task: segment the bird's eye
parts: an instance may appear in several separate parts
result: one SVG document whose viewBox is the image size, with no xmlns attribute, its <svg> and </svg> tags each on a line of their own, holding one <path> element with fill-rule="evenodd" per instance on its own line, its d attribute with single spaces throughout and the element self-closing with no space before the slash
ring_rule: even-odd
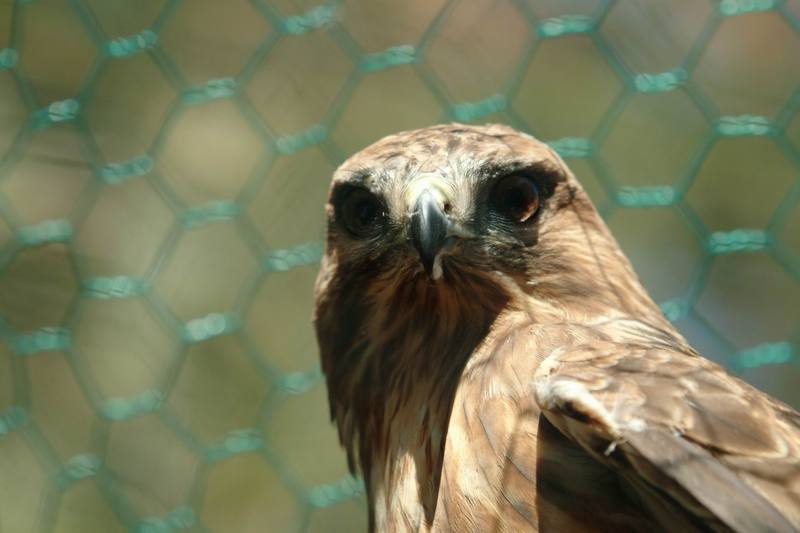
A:
<svg viewBox="0 0 800 533">
<path fill-rule="evenodd" d="M 355 236 L 360 237 L 369 235 L 375 229 L 376 224 L 383 215 L 383 211 L 382 204 L 377 197 L 365 189 L 359 188 L 353 188 L 345 197 L 341 205 L 340 210 L 342 221 L 347 230 Z"/>
<path fill-rule="evenodd" d="M 504 216 L 518 223 L 528 222 L 536 213 L 540 204 L 539 190 L 533 180 L 528 177 L 516 174 L 502 178 L 495 186 L 492 193 L 492 202 L 495 209 Z"/>
</svg>

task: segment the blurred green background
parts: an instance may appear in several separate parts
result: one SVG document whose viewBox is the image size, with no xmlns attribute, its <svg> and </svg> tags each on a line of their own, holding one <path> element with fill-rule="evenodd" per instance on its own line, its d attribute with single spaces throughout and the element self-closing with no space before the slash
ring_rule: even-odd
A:
<svg viewBox="0 0 800 533">
<path fill-rule="evenodd" d="M 323 232 L 323 206 L 331 172 L 347 155 L 386 134 L 445 121 L 509 123 L 553 144 L 587 187 L 655 299 L 698 349 L 746 379 L 796 407 L 800 398 L 800 0 L 649 1 L 529 0 L 436 0 L 315 2 L 284 0 L 0 0 L 0 532 L 147 532 L 359 531 L 366 526 L 361 484 L 349 477 L 329 417 L 310 319 L 313 285 Z"/>
</svg>

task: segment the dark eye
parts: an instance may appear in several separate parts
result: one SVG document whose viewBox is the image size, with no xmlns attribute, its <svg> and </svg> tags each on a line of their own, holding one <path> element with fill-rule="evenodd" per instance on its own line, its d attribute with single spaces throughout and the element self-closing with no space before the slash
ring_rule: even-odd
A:
<svg viewBox="0 0 800 533">
<path fill-rule="evenodd" d="M 382 204 L 377 197 L 365 189 L 359 188 L 353 188 L 345 197 L 340 207 L 341 218 L 343 223 L 347 230 L 355 236 L 359 237 L 368 235 L 374 231 L 377 223 L 383 215 L 383 208 Z"/>
<path fill-rule="evenodd" d="M 492 193 L 492 202 L 495 209 L 501 214 L 518 223 L 523 223 L 531 219 L 536 213 L 540 204 L 540 198 L 538 188 L 532 179 L 522 175 L 511 175 L 503 178 L 496 184 Z"/>
</svg>

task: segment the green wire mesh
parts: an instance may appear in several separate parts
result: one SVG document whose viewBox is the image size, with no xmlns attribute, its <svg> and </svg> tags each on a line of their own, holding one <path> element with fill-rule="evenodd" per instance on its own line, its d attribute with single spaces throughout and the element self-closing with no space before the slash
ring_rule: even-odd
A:
<svg viewBox="0 0 800 533">
<path fill-rule="evenodd" d="M 505 122 L 547 140 L 575 169 L 667 315 L 701 351 L 752 382 L 798 407 L 800 304 L 800 3 L 780 0 L 638 3 L 607 1 L 479 1 L 339 2 L 247 1 L 0 0 L 0 531 L 139 531 L 351 531 L 365 528 L 362 482 L 347 475 L 326 411 L 324 388 L 308 319 L 323 230 L 322 207 L 331 170 L 349 154 L 385 133 L 446 121 Z"/>
</svg>

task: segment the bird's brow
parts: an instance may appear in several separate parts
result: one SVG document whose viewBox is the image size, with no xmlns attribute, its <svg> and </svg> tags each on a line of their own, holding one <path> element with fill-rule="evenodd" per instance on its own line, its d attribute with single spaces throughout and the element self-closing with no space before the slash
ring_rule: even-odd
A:
<svg viewBox="0 0 800 533">
<path fill-rule="evenodd" d="M 347 184 L 355 185 L 359 184 L 363 184 L 366 179 L 375 173 L 369 168 L 360 167 L 360 168 L 349 170 L 343 170 L 342 172 L 348 174 L 346 180 Z"/>
<path fill-rule="evenodd" d="M 475 161 L 470 165 L 465 166 L 458 164 L 451 160 L 446 160 L 439 170 L 442 174 L 454 176 L 461 171 L 482 180 L 490 180 L 514 173 L 518 173 L 535 178 L 538 183 L 551 190 L 555 188 L 556 184 L 565 179 L 563 172 L 549 161 L 533 161 L 522 159 L 508 159 L 506 160 L 493 160 Z M 339 189 L 345 189 L 355 186 L 366 186 L 366 181 L 380 182 L 389 177 L 391 173 L 387 173 L 387 169 L 379 167 L 359 167 L 345 170 L 345 179 L 334 186 L 334 190 Z M 405 172 L 407 173 L 406 178 L 415 176 L 419 169 L 406 168 Z"/>
<path fill-rule="evenodd" d="M 566 176 L 562 170 L 551 162 L 544 160 L 540 161 L 520 160 L 509 160 L 507 161 L 498 161 L 488 162 L 479 167 L 479 175 L 489 179 L 498 178 L 514 174 L 519 174 L 530 177 L 536 181 L 539 186 L 544 188 L 551 192 L 555 189 L 557 184 L 565 180 Z"/>
</svg>

